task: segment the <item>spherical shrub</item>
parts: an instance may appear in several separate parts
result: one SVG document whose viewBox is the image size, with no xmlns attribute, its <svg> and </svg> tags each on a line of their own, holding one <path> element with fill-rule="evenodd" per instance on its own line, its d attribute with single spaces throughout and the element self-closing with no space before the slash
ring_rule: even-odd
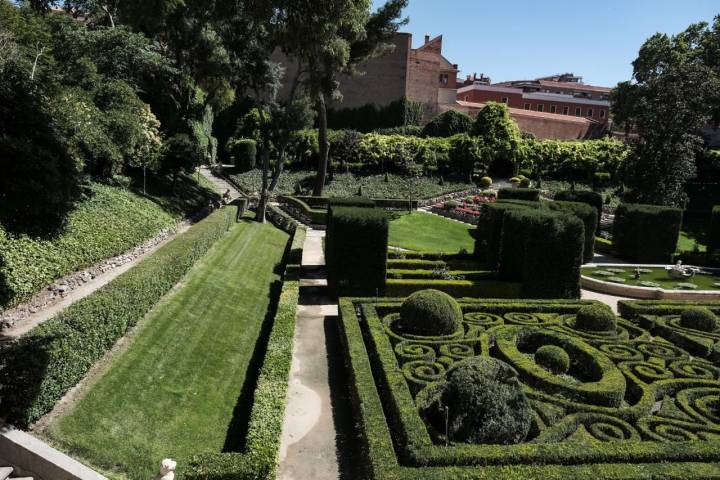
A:
<svg viewBox="0 0 720 480">
<path fill-rule="evenodd" d="M 490 187 L 492 185 L 493 181 L 491 177 L 485 176 L 480 179 L 480 184 L 481 188 L 486 189 Z"/>
<path fill-rule="evenodd" d="M 683 311 L 681 314 L 680 325 L 685 328 L 708 332 L 714 331 L 717 327 L 717 317 L 710 309 L 703 307 L 694 307 Z"/>
<path fill-rule="evenodd" d="M 447 335 L 453 333 L 460 327 L 463 316 L 462 311 L 456 300 L 446 293 L 436 290 L 429 289 L 416 292 L 411 295 L 403 302 L 400 312 L 399 328 L 404 332 L 416 335 L 430 336 Z"/>
<path fill-rule="evenodd" d="M 611 332 L 616 330 L 617 324 L 616 316 L 607 305 L 599 304 L 594 304 L 580 308 L 576 314 L 575 327 L 578 329 L 593 332 Z"/>
<path fill-rule="evenodd" d="M 529 188 L 531 185 L 531 183 L 530 179 L 524 178 L 522 178 L 519 184 L 519 187 L 522 188 Z"/>
<path fill-rule="evenodd" d="M 570 364 L 570 358 L 566 351 L 560 347 L 553 345 L 544 345 L 537 350 L 535 354 L 535 359 L 536 363 L 551 372 L 557 374 L 565 374 L 569 370 Z"/>
<path fill-rule="evenodd" d="M 504 362 L 490 357 L 473 357 L 458 364 L 448 372 L 446 381 L 439 385 L 433 395 L 421 401 L 420 408 L 424 416 L 439 431 L 444 433 L 444 407 L 448 407 L 448 433 L 450 441 L 483 444 L 515 444 L 524 441 L 530 430 L 532 423 L 532 409 L 517 378 L 517 372 Z"/>
</svg>

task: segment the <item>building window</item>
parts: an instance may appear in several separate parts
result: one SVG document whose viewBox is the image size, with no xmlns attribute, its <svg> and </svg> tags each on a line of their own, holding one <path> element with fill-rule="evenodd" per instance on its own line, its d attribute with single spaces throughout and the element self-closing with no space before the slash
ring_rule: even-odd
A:
<svg viewBox="0 0 720 480">
<path fill-rule="evenodd" d="M 469 95 L 466 95 L 464 98 L 465 101 L 469 101 Z"/>
<path fill-rule="evenodd" d="M 441 73 L 439 77 L 439 81 L 441 85 L 448 85 L 449 81 L 449 75 L 446 73 Z"/>
<path fill-rule="evenodd" d="M 502 97 L 501 100 L 502 103 L 507 104 L 509 103 L 509 101 L 508 97 Z"/>
<path fill-rule="evenodd" d="M 580 107 L 576 107 L 575 112 L 575 116 L 576 116 L 580 117 L 582 112 Z"/>
<path fill-rule="evenodd" d="M 569 108 L 568 106 L 564 106 L 563 109 L 563 115 L 569 115 Z"/>
<path fill-rule="evenodd" d="M 530 110 L 531 108 L 531 104 L 529 103 L 525 103 L 524 105 L 524 109 L 526 110 Z"/>
<path fill-rule="evenodd" d="M 594 114 L 593 109 L 588 109 L 587 116 L 592 118 Z"/>
<path fill-rule="evenodd" d="M 544 105 L 542 104 L 538 104 L 537 107 L 537 111 L 539 112 L 543 112 L 544 110 Z"/>
<path fill-rule="evenodd" d="M 550 108 L 550 113 L 555 114 L 557 111 L 557 109 L 556 105 L 551 105 Z"/>
<path fill-rule="evenodd" d="M 601 110 L 600 109 L 599 114 L 600 119 L 604 119 L 605 117 L 605 110 Z"/>
</svg>

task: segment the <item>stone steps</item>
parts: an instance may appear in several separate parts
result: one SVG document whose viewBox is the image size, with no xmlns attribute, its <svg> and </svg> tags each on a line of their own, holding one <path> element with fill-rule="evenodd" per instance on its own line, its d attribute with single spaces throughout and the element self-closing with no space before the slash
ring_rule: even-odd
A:
<svg viewBox="0 0 720 480">
<path fill-rule="evenodd" d="M 33 477 L 15 477 L 11 476 L 14 470 L 12 467 L 0 467 L 0 480 L 33 480 Z"/>
</svg>

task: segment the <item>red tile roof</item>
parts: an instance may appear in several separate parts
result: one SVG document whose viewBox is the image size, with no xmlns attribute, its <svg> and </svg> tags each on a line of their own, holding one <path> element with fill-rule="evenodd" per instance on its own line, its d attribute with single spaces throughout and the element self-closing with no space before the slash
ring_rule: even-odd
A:
<svg viewBox="0 0 720 480">
<path fill-rule="evenodd" d="M 541 112 L 529 110 L 513 108 L 508 108 L 512 116 L 519 116 L 543 118 L 551 119 L 555 121 L 570 123 L 581 123 L 583 124 L 600 123 L 595 120 L 585 117 L 572 116 L 570 115 L 555 114 L 547 112 Z M 479 103 L 463 101 L 458 100 L 457 103 L 462 106 L 468 108 L 481 109 L 485 107 L 485 103 Z"/>
</svg>

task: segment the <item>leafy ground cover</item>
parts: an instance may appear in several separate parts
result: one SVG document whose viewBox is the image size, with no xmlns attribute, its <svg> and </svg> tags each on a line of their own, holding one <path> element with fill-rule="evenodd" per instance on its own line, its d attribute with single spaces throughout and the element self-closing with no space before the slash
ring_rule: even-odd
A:
<svg viewBox="0 0 720 480">
<path fill-rule="evenodd" d="M 461 251 L 472 252 L 474 247 L 474 234 L 476 227 L 423 212 L 415 212 L 410 214 L 402 215 L 390 222 L 389 237 L 389 245 L 415 251 L 446 253 L 457 253 Z"/>
<path fill-rule="evenodd" d="M 372 175 L 362 176 L 349 173 L 334 175 L 328 180 L 324 194 L 329 197 L 344 197 L 356 195 L 362 185 L 363 196 L 374 198 L 405 199 L 420 199 L 436 197 L 447 193 L 474 188 L 476 186 L 466 182 L 447 179 L 441 183 L 438 178 L 418 177 L 413 177 L 389 174 L 386 181 L 384 175 Z M 281 176 L 275 191 L 275 195 L 307 195 L 312 193 L 316 173 L 312 171 L 286 171 Z M 247 193 L 252 195 L 258 193 L 261 185 L 261 179 L 260 170 L 256 169 L 245 173 L 231 175 L 232 179 Z"/>
<path fill-rule="evenodd" d="M 105 375 L 94 384 L 76 407 L 49 428 L 50 437 L 64 448 L 96 467 L 109 471 L 116 478 L 148 478 L 155 473 L 158 460 L 169 456 L 186 466 L 194 454 L 221 452 L 232 433 L 233 411 L 241 394 L 262 325 L 272 300 L 273 284 L 280 279 L 275 268 L 282 260 L 288 236 L 271 226 L 248 222 L 239 224 L 210 251 L 189 273 L 181 288 L 158 305 L 146 319 L 145 327 L 139 331 L 129 348 L 114 361 Z"/>
<path fill-rule="evenodd" d="M 83 199 L 69 215 L 64 230 L 59 234 L 45 238 L 7 232 L 0 227 L 0 306 L 11 306 L 28 298 L 55 279 L 101 260 L 124 252 L 158 234 L 161 230 L 172 227 L 183 216 L 194 213 L 206 204 L 208 199 L 213 193 L 208 187 L 197 183 L 192 177 L 180 177 L 174 193 L 170 191 L 169 179 L 149 179 L 147 196 L 140 195 L 137 189 L 140 185 L 128 178 L 130 188 L 126 188 L 99 183 L 89 183 Z"/>
<path fill-rule="evenodd" d="M 633 286 L 639 286 L 661 288 L 670 290 L 674 289 L 695 290 L 716 290 L 720 289 L 720 276 L 711 274 L 697 274 L 691 278 L 687 279 L 672 279 L 663 268 L 641 268 L 640 280 L 635 278 L 636 268 L 629 265 L 626 267 L 583 267 L 582 274 L 599 280 Z"/>
<path fill-rule="evenodd" d="M 351 389 L 366 447 L 371 478 L 423 479 L 458 478 L 491 480 L 559 478 L 637 479 L 652 478 L 704 479 L 718 477 L 720 419 L 715 412 L 720 370 L 713 363 L 713 348 L 699 349 L 693 331 L 679 325 L 679 317 L 653 318 L 637 324 L 611 315 L 609 325 L 578 321 L 590 315 L 587 301 L 461 300 L 462 325 L 449 335 L 418 336 L 401 328 L 402 299 L 340 299 L 342 336 L 352 381 Z M 513 368 L 511 381 L 499 374 L 500 382 L 514 387 L 519 384 L 532 409 L 531 426 L 514 435 L 485 441 L 453 436 L 458 425 L 465 426 L 475 418 L 445 409 L 444 414 L 452 417 L 449 430 L 443 416 L 444 391 L 453 380 L 454 372 L 483 363 L 500 362 Z M 557 370 L 540 355 L 549 345 L 559 358 L 567 356 L 567 369 Z M 501 423 L 480 425 L 500 432 L 515 418 L 511 412 Z M 712 345 L 720 333 L 716 325 L 712 331 L 698 332 Z M 477 404 L 467 403 L 487 409 L 507 405 L 499 401 Z M 463 390 L 455 390 L 463 401 Z"/>
</svg>

